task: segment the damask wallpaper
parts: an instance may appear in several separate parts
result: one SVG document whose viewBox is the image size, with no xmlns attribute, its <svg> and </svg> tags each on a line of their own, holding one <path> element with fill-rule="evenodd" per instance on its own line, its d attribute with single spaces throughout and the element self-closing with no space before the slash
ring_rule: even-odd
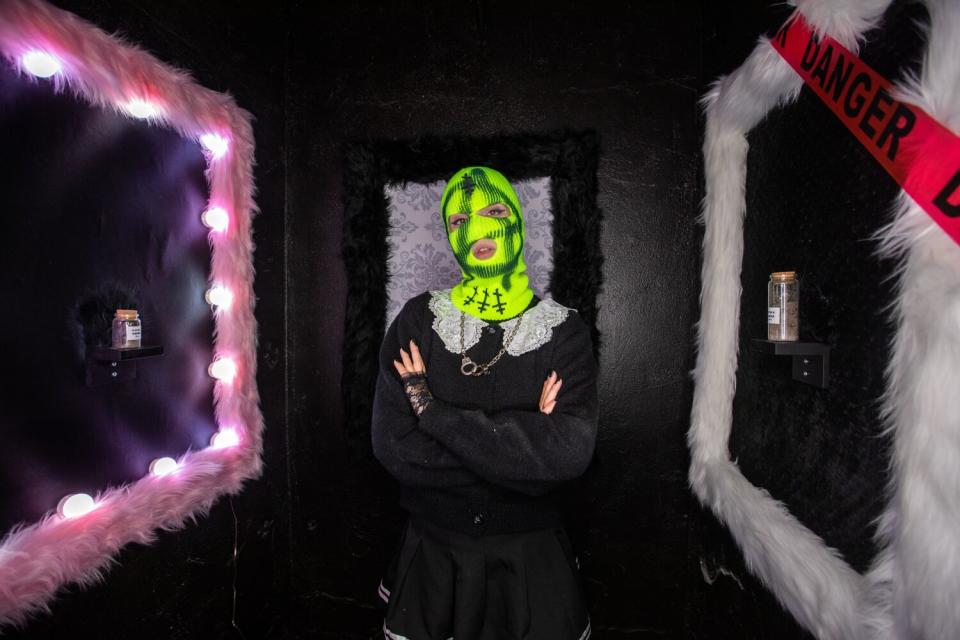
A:
<svg viewBox="0 0 960 640">
<path fill-rule="evenodd" d="M 449 246 L 439 212 L 440 200 L 445 183 L 441 181 L 428 184 L 408 183 L 403 186 L 386 186 L 384 190 L 389 202 L 390 230 L 388 240 L 389 245 L 386 323 L 388 327 L 406 301 L 424 291 L 448 288 L 460 280 L 460 271 Z M 551 296 L 546 294 L 552 270 L 552 228 L 553 218 L 550 207 L 550 177 L 543 177 L 513 183 L 521 204 L 525 226 L 524 258 L 528 267 L 531 288 L 542 298 Z"/>
</svg>

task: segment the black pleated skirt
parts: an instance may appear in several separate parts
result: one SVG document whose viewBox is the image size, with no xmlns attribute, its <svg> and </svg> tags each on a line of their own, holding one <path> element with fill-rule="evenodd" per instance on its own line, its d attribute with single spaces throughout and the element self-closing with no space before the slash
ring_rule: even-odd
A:
<svg viewBox="0 0 960 640">
<path fill-rule="evenodd" d="M 379 595 L 385 604 L 384 637 L 389 640 L 588 640 L 591 632 L 576 560 L 564 529 L 554 528 L 520 533 L 474 537 L 446 530 L 420 520 L 411 519 L 406 526 L 397 551 L 380 586 Z"/>
</svg>

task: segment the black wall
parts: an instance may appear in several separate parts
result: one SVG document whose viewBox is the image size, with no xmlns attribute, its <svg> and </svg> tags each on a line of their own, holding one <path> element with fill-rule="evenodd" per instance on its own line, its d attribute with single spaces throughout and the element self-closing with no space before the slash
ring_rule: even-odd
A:
<svg viewBox="0 0 960 640">
<path fill-rule="evenodd" d="M 565 128 L 592 130 L 600 135 L 599 203 L 603 211 L 604 290 L 598 300 L 601 334 L 601 428 L 596 467 L 582 487 L 574 525 L 597 638 L 743 638 L 806 637 L 759 584 L 747 574 L 729 537 L 695 502 L 686 485 L 688 457 L 685 441 L 692 390 L 693 324 L 698 315 L 702 125 L 697 101 L 712 78 L 739 65 L 761 32 L 784 16 L 761 2 L 745 3 L 733 17 L 706 2 L 663 0 L 611 6 L 506 3 L 269 3 L 97 0 L 59 0 L 59 4 L 108 30 L 119 30 L 168 63 L 190 70 L 203 86 L 232 93 L 256 118 L 259 217 L 255 220 L 257 317 L 260 325 L 259 383 L 266 423 L 265 475 L 232 500 L 221 500 L 208 517 L 149 548 L 127 548 L 103 585 L 66 595 L 17 637 L 54 638 L 94 624 L 103 637 L 242 637 L 230 628 L 236 586 L 236 622 L 246 638 L 365 638 L 377 636 L 376 585 L 401 523 L 393 485 L 373 460 L 349 455 L 344 437 L 340 386 L 346 277 L 341 256 L 343 143 L 353 141 L 410 138 L 425 134 L 519 134 Z M 744 332 L 754 325 L 746 321 L 775 250 L 771 245 L 745 263 Z M 754 385 L 756 395 L 809 393 L 772 378 Z M 862 392 L 837 384 L 841 403 L 858 404 L 878 389 L 874 383 Z M 763 472 L 761 445 L 738 439 L 733 444 Z M 738 396 L 737 435 L 751 423 Z M 762 246 L 764 234 L 748 225 L 748 245 Z M 814 235 L 809 245 L 826 249 L 831 239 Z M 868 334 L 873 327 L 860 325 L 848 339 Z M 239 561 L 231 563 L 236 525 Z M 861 531 L 870 507 L 856 518 Z M 770 221 L 793 215 L 785 208 Z"/>
</svg>

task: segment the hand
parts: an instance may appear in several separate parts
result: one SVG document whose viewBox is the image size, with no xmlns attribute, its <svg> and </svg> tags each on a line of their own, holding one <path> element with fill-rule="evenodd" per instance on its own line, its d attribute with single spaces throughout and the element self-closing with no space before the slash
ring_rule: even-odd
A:
<svg viewBox="0 0 960 640">
<path fill-rule="evenodd" d="M 403 383 L 404 389 L 415 413 L 418 417 L 434 399 L 427 385 L 425 365 L 418 348 L 414 341 L 410 340 L 410 354 L 401 348 L 400 350 L 402 362 L 392 361 Z"/>
<path fill-rule="evenodd" d="M 544 381 L 539 403 L 539 410 L 545 414 L 551 414 L 556 404 L 556 397 L 562 383 L 562 379 L 559 379 L 556 372 L 552 371 L 550 375 Z"/>
<path fill-rule="evenodd" d="M 395 368 L 403 380 L 411 375 L 420 374 L 426 376 L 426 371 L 425 366 L 418 348 L 412 338 L 409 343 L 410 349 L 410 354 L 401 348 L 400 351 L 402 362 L 393 361 Z"/>
</svg>

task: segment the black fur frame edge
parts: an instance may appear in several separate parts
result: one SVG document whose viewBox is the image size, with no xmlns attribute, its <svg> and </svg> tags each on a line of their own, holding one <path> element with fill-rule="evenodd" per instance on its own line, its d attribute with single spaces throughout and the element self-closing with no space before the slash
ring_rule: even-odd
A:
<svg viewBox="0 0 960 640">
<path fill-rule="evenodd" d="M 409 140 L 348 143 L 345 147 L 344 170 L 345 220 L 343 242 L 343 255 L 348 279 L 342 381 L 346 437 L 352 454 L 367 454 L 370 450 L 369 434 L 379 350 L 385 330 L 388 272 L 389 204 L 384 189 L 387 185 L 444 181 L 460 167 L 474 165 L 495 167 L 513 182 L 538 177 L 550 177 L 553 221 L 553 268 L 549 290 L 553 298 L 566 306 L 577 309 L 591 330 L 595 355 L 599 354 L 600 336 L 597 326 L 597 296 L 601 288 L 603 258 L 600 245 L 602 215 L 597 203 L 597 172 L 600 145 L 597 133 L 564 130 L 544 134 L 500 135 L 487 137 L 429 136 Z"/>
</svg>

